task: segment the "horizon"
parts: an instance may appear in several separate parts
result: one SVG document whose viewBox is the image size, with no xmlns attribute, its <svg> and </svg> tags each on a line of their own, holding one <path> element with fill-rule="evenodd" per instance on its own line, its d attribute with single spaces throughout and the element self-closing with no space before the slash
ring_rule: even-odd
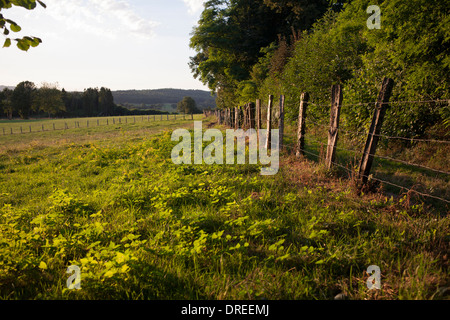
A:
<svg viewBox="0 0 450 320">
<path fill-rule="evenodd" d="M 157 88 L 137 89 L 121 89 L 115 90 L 108 88 L 106 88 L 111 90 L 111 92 L 132 91 L 148 91 L 167 90 L 171 90 L 192 91 L 199 91 L 211 93 L 211 90 L 207 89 L 194 89 L 174 88 Z M 92 87 L 87 87 L 82 90 L 67 90 L 63 87 L 58 87 L 59 91 L 63 89 L 67 92 L 82 92 L 87 89 L 90 88 L 94 88 Z M 0 89 L 1 87 L 3 91 L 3 88 L 9 88 L 13 90 L 16 86 L 17 85 L 8 85 L 0 84 Z M 100 87 L 94 87 L 97 88 L 102 88 Z"/>
</svg>

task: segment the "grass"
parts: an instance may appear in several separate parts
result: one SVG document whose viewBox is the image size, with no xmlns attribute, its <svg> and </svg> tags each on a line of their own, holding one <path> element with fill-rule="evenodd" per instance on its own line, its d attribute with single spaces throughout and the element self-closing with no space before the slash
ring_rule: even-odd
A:
<svg viewBox="0 0 450 320">
<path fill-rule="evenodd" d="M 6 136 L 0 136 L 0 299 L 309 299 L 333 299 L 339 292 L 351 299 L 448 299 L 449 216 L 420 204 L 409 205 L 405 196 L 395 198 L 379 193 L 356 196 L 348 180 L 324 173 L 316 162 L 307 159 L 300 161 L 289 155 L 282 156 L 280 173 L 274 176 L 261 176 L 259 165 L 174 165 L 169 157 L 175 143 L 169 138 L 173 129 L 182 127 L 193 128 L 192 121 L 145 122 Z M 381 267 L 381 290 L 367 290 L 367 268 L 370 264 Z M 68 290 L 66 269 L 73 264 L 81 268 L 81 290 Z"/>
</svg>

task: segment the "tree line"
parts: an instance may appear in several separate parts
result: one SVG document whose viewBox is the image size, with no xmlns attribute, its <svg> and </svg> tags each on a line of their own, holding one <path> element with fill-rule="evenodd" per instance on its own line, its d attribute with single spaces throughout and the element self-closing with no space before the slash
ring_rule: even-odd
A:
<svg viewBox="0 0 450 320">
<path fill-rule="evenodd" d="M 310 113 L 319 121 L 326 121 L 329 116 L 330 88 L 334 83 L 344 87 L 344 104 L 349 105 L 341 110 L 341 122 L 351 130 L 362 131 L 368 128 L 375 104 L 368 104 L 375 100 L 383 77 L 393 78 L 395 85 L 391 101 L 433 101 L 428 103 L 391 104 L 383 129 L 387 134 L 407 136 L 422 136 L 432 131 L 440 135 L 448 135 L 450 124 L 450 109 L 447 103 L 437 102 L 450 98 L 450 70 L 448 25 L 450 21 L 445 1 L 433 0 L 369 0 L 332 1 L 328 0 L 211 0 L 206 2 L 198 24 L 191 33 L 190 45 L 196 52 L 189 64 L 193 75 L 217 93 L 217 107 L 224 108 L 237 106 L 270 95 L 286 95 L 286 116 L 294 119 L 298 112 L 298 102 L 302 92 L 309 92 L 313 103 L 310 107 Z M 368 23 L 370 16 L 366 9 L 371 5 L 377 5 L 381 12 L 381 24 L 379 29 L 369 28 Z"/>
<path fill-rule="evenodd" d="M 38 117 L 94 117 L 105 116 L 166 114 L 164 112 L 153 110 L 139 110 L 129 109 L 115 104 L 113 95 L 110 89 L 104 87 L 98 88 L 88 88 L 81 92 L 68 92 L 64 88 L 60 90 L 56 85 L 52 84 L 44 83 L 38 88 L 33 82 L 27 81 L 22 81 L 13 89 L 5 88 L 0 93 L 0 113 L 4 114 L 9 120 L 18 117 L 23 119 L 27 119 L 31 116 Z"/>
</svg>

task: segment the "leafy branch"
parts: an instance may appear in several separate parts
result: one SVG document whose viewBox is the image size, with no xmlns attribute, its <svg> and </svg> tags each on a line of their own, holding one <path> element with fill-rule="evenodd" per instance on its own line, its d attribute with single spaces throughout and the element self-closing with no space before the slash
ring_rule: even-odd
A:
<svg viewBox="0 0 450 320">
<path fill-rule="evenodd" d="M 21 31 L 21 27 L 14 21 L 6 18 L 4 16 L 1 12 L 4 9 L 8 9 L 14 6 L 22 7 L 26 9 L 30 10 L 34 9 L 37 5 L 38 2 L 42 7 L 46 8 L 46 5 L 42 1 L 38 0 L 0 0 L 0 29 L 4 30 L 3 31 L 3 35 L 8 36 L 12 32 L 16 33 Z M 13 40 L 17 42 L 17 46 L 20 50 L 27 51 L 31 47 L 37 47 L 42 41 L 39 37 L 23 36 L 25 37 L 12 39 L 7 36 L 4 42 L 3 48 L 11 46 Z"/>
</svg>

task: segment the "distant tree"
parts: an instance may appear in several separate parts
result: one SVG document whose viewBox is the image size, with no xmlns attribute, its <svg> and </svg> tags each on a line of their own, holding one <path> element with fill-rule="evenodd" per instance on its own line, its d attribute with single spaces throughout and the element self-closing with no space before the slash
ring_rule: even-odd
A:
<svg viewBox="0 0 450 320">
<path fill-rule="evenodd" d="M 195 100 L 190 97 L 184 97 L 177 105 L 177 111 L 180 112 L 187 114 L 189 114 L 198 113 L 199 111 L 197 108 Z"/>
<path fill-rule="evenodd" d="M 19 116 L 23 119 L 28 119 L 30 111 L 32 110 L 33 102 L 33 97 L 36 90 L 35 84 L 29 81 L 25 81 L 18 84 L 14 90 L 12 94 L 11 100 L 13 109 L 18 112 Z"/>
<path fill-rule="evenodd" d="M 108 116 L 113 114 L 115 105 L 114 103 L 114 99 L 112 93 L 110 89 L 102 87 L 99 92 L 98 95 L 98 100 L 100 112 L 105 116 Z"/>
<path fill-rule="evenodd" d="M 95 116 L 99 115 L 99 92 L 97 88 L 89 88 L 84 90 L 83 95 L 83 106 L 84 112 L 83 112 L 85 116 Z"/>
<path fill-rule="evenodd" d="M 42 1 L 38 0 L 0 0 L 0 12 L 5 9 L 9 9 L 13 6 L 18 6 L 30 10 L 34 9 L 38 3 L 45 8 L 46 6 Z M 9 19 L 5 18 L 1 12 L 0 14 L 0 29 L 5 36 L 9 35 L 10 31 L 15 32 L 21 32 L 21 27 L 17 23 Z M 17 43 L 17 47 L 21 50 L 26 51 L 31 47 L 36 47 L 42 42 L 40 38 L 34 37 L 26 36 L 22 38 L 18 38 L 14 39 Z M 3 47 L 9 47 L 11 44 L 11 38 L 7 37 L 5 40 Z"/>
<path fill-rule="evenodd" d="M 13 91 L 11 89 L 5 88 L 0 93 L 0 108 L 6 115 L 9 120 L 12 120 L 13 112 L 13 108 L 11 98 L 12 100 L 12 95 Z"/>
<path fill-rule="evenodd" d="M 61 91 L 56 86 L 51 84 L 45 83 L 37 90 L 35 100 L 35 105 L 38 110 L 48 113 L 48 116 L 55 115 L 61 111 L 65 111 L 65 105 L 63 100 Z"/>
</svg>

